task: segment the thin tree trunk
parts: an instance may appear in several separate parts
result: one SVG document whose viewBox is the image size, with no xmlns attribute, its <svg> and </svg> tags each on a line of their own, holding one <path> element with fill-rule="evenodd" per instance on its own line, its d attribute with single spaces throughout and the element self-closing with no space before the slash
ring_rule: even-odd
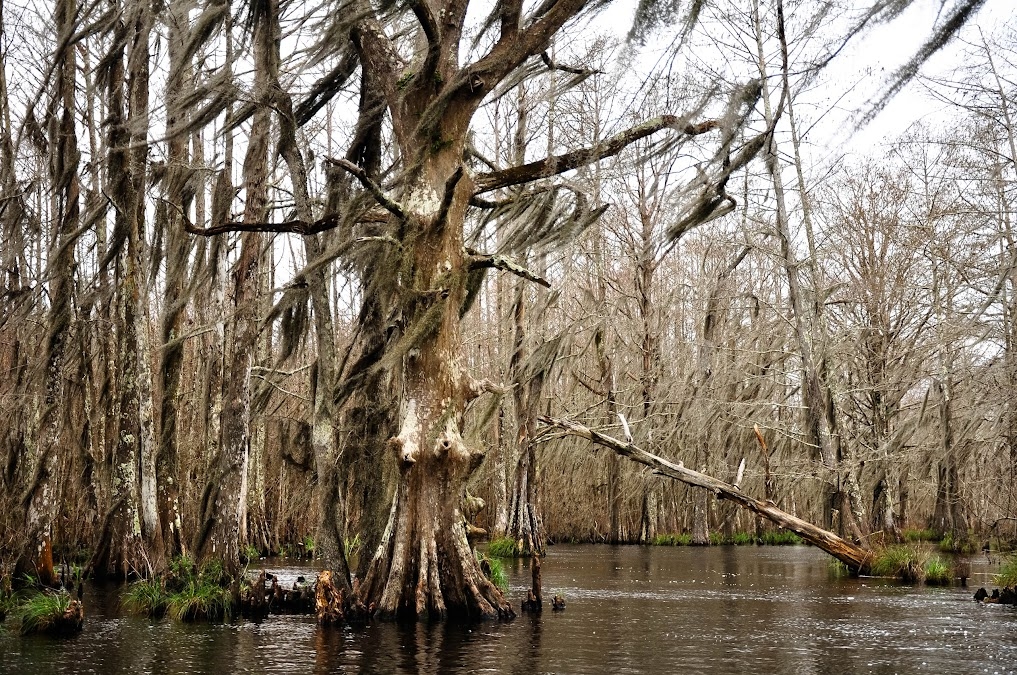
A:
<svg viewBox="0 0 1017 675">
<path fill-rule="evenodd" d="M 258 295 L 262 241 L 262 235 L 257 232 L 243 232 L 241 236 L 240 255 L 233 272 L 230 297 L 232 345 L 224 373 L 224 390 L 220 447 L 215 469 L 204 494 L 201 531 L 195 549 L 200 560 L 220 559 L 228 575 L 236 576 L 240 571 L 239 552 L 241 523 L 249 463 L 251 411 L 251 367 L 258 330 Z M 245 209 L 243 219 L 245 223 L 264 223 L 267 219 L 268 150 L 271 114 L 268 86 L 272 68 L 274 31 L 271 16 L 278 12 L 278 5 L 273 0 L 260 7 L 253 19 L 253 40 L 255 47 L 255 78 L 256 106 L 244 164 Z"/>
<path fill-rule="evenodd" d="M 67 45 L 58 53 L 54 79 L 56 87 L 48 112 L 50 144 L 52 154 L 51 175 L 56 205 L 47 268 L 50 274 L 49 292 L 50 304 L 45 345 L 43 402 L 39 424 L 34 465 L 22 505 L 25 510 L 26 548 L 22 553 L 15 571 L 31 574 L 44 584 L 54 584 L 52 528 L 57 508 L 55 497 L 58 484 L 59 449 L 65 434 L 66 402 L 63 378 L 71 321 L 74 265 L 73 235 L 78 228 L 80 218 L 77 138 L 75 125 L 76 59 L 74 47 Z M 58 34 L 70 34 L 74 29 L 76 6 L 75 0 L 56 0 L 55 20 Z"/>
<path fill-rule="evenodd" d="M 825 339 L 816 333 L 821 325 L 818 301 L 807 307 L 800 284 L 799 266 L 791 247 L 791 237 L 782 176 L 775 136 L 771 135 L 765 151 L 766 164 L 774 187 L 777 232 L 781 247 L 781 254 L 788 280 L 788 292 L 795 320 L 795 328 L 802 365 L 802 405 L 804 416 L 805 443 L 816 453 L 827 473 L 826 486 L 828 503 L 840 505 L 841 525 L 858 541 L 864 537 L 860 525 L 863 514 L 860 503 L 850 497 L 856 490 L 840 488 L 842 481 L 852 482 L 853 476 L 842 474 L 838 467 L 840 449 L 834 431 L 833 398 L 817 359 L 816 345 Z M 776 115 L 771 106 L 761 20 L 758 2 L 753 2 L 753 15 L 759 72 L 763 83 L 764 120 L 771 126 Z M 778 15 L 782 51 L 785 61 L 782 71 L 784 100 L 790 118 L 794 118 L 790 108 L 791 91 L 787 64 L 787 48 L 783 35 L 783 11 L 781 6 Z M 801 189 L 804 184 L 796 142 L 796 165 Z M 809 208 L 802 190 L 804 209 Z M 814 269 L 813 285 L 819 282 Z M 808 232 L 811 247 L 811 221 Z"/>
</svg>

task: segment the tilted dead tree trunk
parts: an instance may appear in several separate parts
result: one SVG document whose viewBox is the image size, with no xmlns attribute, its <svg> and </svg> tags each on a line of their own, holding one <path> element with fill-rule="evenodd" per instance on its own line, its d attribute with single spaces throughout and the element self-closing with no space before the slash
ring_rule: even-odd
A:
<svg viewBox="0 0 1017 675">
<path fill-rule="evenodd" d="M 645 451 L 632 444 L 615 439 L 572 421 L 541 416 L 540 422 L 607 447 L 619 455 L 654 469 L 656 473 L 714 492 L 718 499 L 727 499 L 753 512 L 798 535 L 811 544 L 825 551 L 842 562 L 856 574 L 866 574 L 873 558 L 870 552 L 843 539 L 832 532 L 823 529 L 785 512 L 771 503 L 761 501 L 742 493 L 738 487 L 707 475 L 684 467 L 681 463 L 676 464 Z"/>
</svg>

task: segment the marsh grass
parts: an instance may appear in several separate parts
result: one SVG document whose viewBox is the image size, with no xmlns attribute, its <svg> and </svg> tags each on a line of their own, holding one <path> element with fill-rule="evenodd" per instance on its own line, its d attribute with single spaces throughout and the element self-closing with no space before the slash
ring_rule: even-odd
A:
<svg viewBox="0 0 1017 675">
<path fill-rule="evenodd" d="M 475 549 L 475 555 L 483 570 L 488 579 L 503 592 L 508 592 L 508 581 L 503 562 L 500 558 L 491 556 L 490 553 L 486 555 Z"/>
<path fill-rule="evenodd" d="M 878 552 L 870 568 L 871 573 L 875 576 L 895 577 L 909 583 L 921 582 L 925 576 L 925 564 L 928 559 L 928 553 L 916 545 L 895 545 L 889 546 Z"/>
<path fill-rule="evenodd" d="M 14 622 L 22 635 L 48 631 L 54 628 L 67 611 L 72 601 L 71 596 L 65 592 L 39 591 L 32 591 L 22 595 L 16 596 L 17 602 L 11 613 Z"/>
<path fill-rule="evenodd" d="M 240 555 L 241 560 L 245 565 L 257 560 L 261 557 L 261 553 L 258 548 L 252 545 L 247 545 L 241 550 Z"/>
<path fill-rule="evenodd" d="M 237 604 L 232 582 L 219 561 L 209 561 L 199 571 L 188 558 L 178 558 L 171 562 L 170 571 L 165 579 L 152 579 L 139 581 L 131 584 L 126 588 L 121 598 L 123 608 L 133 613 L 157 617 L 164 615 L 183 621 L 229 621 Z"/>
<path fill-rule="evenodd" d="M 516 541 L 509 537 L 501 537 L 491 540 L 487 547 L 487 555 L 496 558 L 512 558 L 518 556 L 518 546 Z"/>
<path fill-rule="evenodd" d="M 121 606 L 130 613 L 157 617 L 163 616 L 166 612 L 170 595 L 162 582 L 156 579 L 148 579 L 134 582 L 126 587 L 121 596 Z"/>
<path fill-rule="evenodd" d="M 692 543 L 692 538 L 691 534 L 683 533 L 681 534 L 661 534 L 654 537 L 651 543 L 655 546 L 690 546 Z"/>
<path fill-rule="evenodd" d="M 363 541 L 360 534 L 357 533 L 351 537 L 344 538 L 343 542 L 345 554 L 348 560 L 353 557 L 359 555 L 363 547 Z"/>
<path fill-rule="evenodd" d="M 994 583 L 1000 587 L 1017 589 L 1017 554 L 1012 555 L 1003 562 L 999 573 L 994 576 Z"/>
<path fill-rule="evenodd" d="M 956 553 L 968 555 L 974 553 L 976 549 L 975 543 L 970 537 L 958 538 L 955 539 L 951 533 L 947 533 L 939 542 L 939 547 L 940 551 L 950 553 Z"/>
<path fill-rule="evenodd" d="M 180 590 L 169 596 L 166 607 L 166 613 L 174 619 L 185 621 L 227 621 L 231 618 L 234 606 L 234 597 L 230 589 L 208 581 L 199 579 L 192 579 Z"/>
<path fill-rule="evenodd" d="M 804 543 L 802 538 L 793 532 L 786 530 L 771 530 L 763 533 L 758 542 L 763 545 L 778 546 L 799 545 Z"/>
<path fill-rule="evenodd" d="M 952 577 L 951 569 L 938 555 L 934 555 L 926 560 L 923 569 L 925 583 L 929 585 L 946 585 L 950 584 Z"/>
<path fill-rule="evenodd" d="M 745 532 L 736 532 L 731 539 L 731 543 L 739 546 L 750 545 L 754 545 L 756 541 L 755 537 L 749 533 Z"/>
<path fill-rule="evenodd" d="M 918 542 L 935 542 L 940 540 L 940 538 L 935 531 L 929 528 L 923 529 L 905 529 L 902 533 L 904 540 L 909 543 Z"/>
</svg>

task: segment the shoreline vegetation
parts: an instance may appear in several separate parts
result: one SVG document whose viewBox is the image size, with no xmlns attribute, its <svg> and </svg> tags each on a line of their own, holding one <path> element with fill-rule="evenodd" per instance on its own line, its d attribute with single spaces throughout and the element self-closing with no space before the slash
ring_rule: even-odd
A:
<svg viewBox="0 0 1017 675">
<path fill-rule="evenodd" d="M 173 560 L 164 576 L 132 580 L 117 588 L 121 606 L 128 613 L 156 618 L 168 617 L 185 622 L 229 622 L 239 617 L 260 620 L 272 614 L 315 614 L 318 577 L 297 576 L 287 582 L 264 568 L 254 576 L 250 566 L 239 582 L 227 574 L 220 563 L 210 561 L 199 567 L 185 556 Z M 959 553 L 928 530 L 909 530 L 904 533 L 905 543 L 876 547 L 869 571 L 870 576 L 893 578 L 906 585 L 945 586 L 966 586 L 970 570 L 969 551 Z M 72 587 L 56 589 L 39 588 L 31 578 L 16 591 L 11 591 L 9 578 L 0 597 L 0 626 L 25 634 L 40 632 L 58 636 L 74 635 L 82 629 L 84 617 L 81 594 L 80 568 L 72 569 L 69 579 L 78 579 L 75 598 Z M 509 538 L 495 538 L 476 550 L 477 559 L 488 578 L 504 593 L 508 590 L 504 566 L 506 560 L 521 557 L 522 544 Z M 758 536 L 749 533 L 711 534 L 707 546 L 800 546 L 808 544 L 792 533 L 770 529 Z M 1014 604 L 1017 585 L 1017 553 L 1004 554 L 999 572 L 992 579 L 997 589 L 992 595 L 980 588 L 974 600 L 984 603 Z M 658 535 L 650 545 L 658 547 L 695 547 L 691 533 Z M 850 574 L 850 569 L 831 557 L 832 574 Z M 300 554 L 289 556 L 297 560 L 311 560 L 303 552 L 314 547 L 308 538 Z M 532 591 L 521 603 L 532 610 L 534 595 Z M 256 570 L 259 559 L 252 556 L 249 562 Z"/>
<path fill-rule="evenodd" d="M 229 622 L 238 618 L 261 620 L 272 614 L 315 614 L 318 578 L 300 576 L 284 581 L 265 567 L 255 576 L 254 572 L 263 558 L 250 552 L 248 567 L 239 582 L 225 573 L 221 565 L 211 561 L 200 567 L 187 557 L 174 558 L 166 575 L 117 585 L 121 607 L 128 613 L 155 618 L 167 618 L 187 622 Z M 894 579 L 906 585 L 965 586 L 970 572 L 969 551 L 959 552 L 926 529 L 904 530 L 905 543 L 875 547 L 868 576 Z M 80 568 L 74 568 L 68 578 L 77 579 L 77 598 L 73 594 L 73 584 L 57 589 L 41 588 L 30 578 L 16 591 L 7 577 L 0 593 L 0 626 L 25 634 L 38 633 L 67 637 L 81 631 L 85 615 L 81 599 Z M 519 542 L 503 537 L 490 540 L 476 549 L 477 559 L 488 578 L 505 593 L 509 590 L 504 566 L 511 558 L 524 558 Z M 707 546 L 800 546 L 809 544 L 793 533 L 770 529 L 758 535 L 738 531 L 727 536 L 712 532 Z M 983 603 L 1014 604 L 1017 585 L 1017 553 L 1003 554 L 999 573 L 993 575 L 994 593 L 979 589 L 974 598 Z M 659 534 L 649 545 L 657 547 L 693 547 L 691 533 Z M 280 557 L 303 561 L 314 559 L 304 552 L 314 546 L 309 538 L 293 555 Z M 831 572 L 839 576 L 852 574 L 846 566 L 831 557 Z M 521 606 L 534 606 L 532 590 Z"/>
</svg>

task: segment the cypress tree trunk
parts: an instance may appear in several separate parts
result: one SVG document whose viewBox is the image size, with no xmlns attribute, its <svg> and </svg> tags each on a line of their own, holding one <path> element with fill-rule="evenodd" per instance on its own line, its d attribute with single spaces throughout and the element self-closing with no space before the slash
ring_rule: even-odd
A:
<svg viewBox="0 0 1017 675">
<path fill-rule="evenodd" d="M 402 149 L 410 158 L 423 155 L 421 168 L 404 195 L 407 225 L 413 228 L 413 235 L 405 240 L 406 252 L 394 291 L 394 308 L 406 330 L 394 352 L 399 360 L 393 363 L 401 398 L 398 433 L 387 441 L 386 452 L 393 454 L 398 464 L 399 476 L 386 527 L 360 587 L 362 599 L 382 618 L 510 617 L 514 613 L 499 591 L 484 575 L 468 541 L 462 510 L 466 481 L 483 460 L 482 450 L 468 447 L 462 435 L 463 412 L 467 401 L 483 391 L 463 371 L 460 358 L 460 310 L 465 298 L 467 271 L 462 235 L 466 204 L 472 192 L 469 178 L 463 175 L 461 164 L 465 127 L 445 136 L 452 140 L 448 149 L 423 153 L 416 147 Z"/>
<path fill-rule="evenodd" d="M 108 508 L 89 567 L 95 575 L 123 578 L 132 573 L 151 574 L 152 568 L 145 540 L 157 540 L 160 535 L 157 520 L 151 521 L 152 509 L 146 514 L 141 510 L 142 485 L 149 484 L 147 495 L 154 500 L 155 443 L 152 419 L 152 388 L 148 331 L 149 316 L 144 192 L 146 184 L 148 153 L 147 137 L 148 123 L 149 52 L 148 43 L 153 19 L 149 5 L 142 4 L 126 8 L 125 27 L 131 37 L 126 57 L 129 67 L 125 70 L 122 46 L 113 57 L 110 79 L 109 192 L 115 210 L 114 251 L 118 251 L 118 366 L 115 375 L 119 394 L 117 435 L 113 447 Z M 162 547 L 156 543 L 152 550 L 160 554 Z"/>
<path fill-rule="evenodd" d="M 52 528 L 57 507 L 55 497 L 58 481 L 59 451 L 65 437 L 66 407 L 63 379 L 72 310 L 73 277 L 75 265 L 73 239 L 80 218 L 78 165 L 79 157 L 75 124 L 75 106 L 76 60 L 74 46 L 65 46 L 58 56 L 54 77 L 56 88 L 47 114 L 52 157 L 50 170 L 53 187 L 53 225 L 47 265 L 50 275 L 49 291 L 50 303 L 44 355 L 45 366 L 41 414 L 39 420 L 34 462 L 24 500 L 26 545 L 15 567 L 17 573 L 31 574 L 44 584 L 54 584 Z M 75 0 L 56 0 L 55 19 L 58 34 L 69 34 L 73 31 L 76 9 Z"/>
</svg>

